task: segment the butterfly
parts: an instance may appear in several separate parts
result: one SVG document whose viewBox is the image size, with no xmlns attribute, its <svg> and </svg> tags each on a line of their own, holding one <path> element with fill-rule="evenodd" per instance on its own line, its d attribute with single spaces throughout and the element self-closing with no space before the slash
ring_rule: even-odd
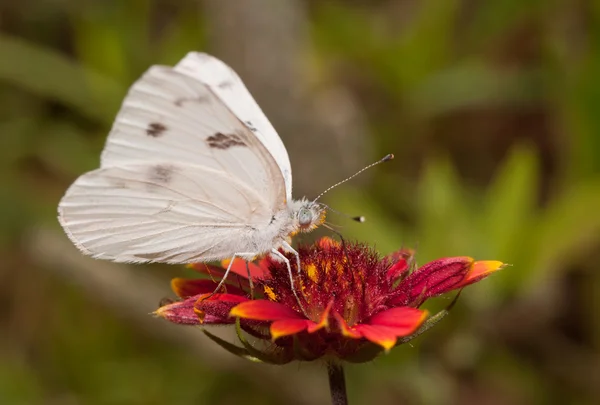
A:
<svg viewBox="0 0 600 405">
<path fill-rule="evenodd" d="M 71 241 L 85 254 L 99 259 L 136 263 L 155 262 L 180 264 L 232 259 L 216 291 L 220 288 L 237 257 L 248 261 L 267 254 L 286 263 L 294 292 L 292 271 L 288 258 L 279 251 L 295 254 L 297 270 L 301 271 L 299 254 L 291 245 L 291 237 L 300 232 L 311 232 L 325 221 L 325 205 L 307 199 L 293 200 L 291 166 L 286 149 L 277 133 L 236 73 L 223 62 L 205 53 L 190 52 L 174 67 L 152 66 L 130 88 L 117 115 L 101 155 L 100 168 L 83 174 L 69 187 L 58 206 L 58 219 Z"/>
</svg>

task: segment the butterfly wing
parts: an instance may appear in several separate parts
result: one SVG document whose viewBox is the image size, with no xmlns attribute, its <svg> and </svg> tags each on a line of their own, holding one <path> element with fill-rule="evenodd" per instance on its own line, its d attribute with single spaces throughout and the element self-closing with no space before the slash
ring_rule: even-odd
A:
<svg viewBox="0 0 600 405">
<path fill-rule="evenodd" d="M 201 165 L 224 171 L 260 192 L 272 206 L 281 207 L 285 202 L 286 196 L 285 183 L 276 161 L 260 140 L 207 85 L 170 67 L 153 66 L 131 87 L 116 118 L 101 156 L 101 167 L 121 166 L 134 163 L 170 161 Z"/>
<path fill-rule="evenodd" d="M 258 193 L 223 172 L 206 167 L 167 163 L 135 164 L 118 167 L 101 168 L 83 175 L 68 189 L 59 206 L 59 219 L 70 238 L 81 251 L 94 257 L 121 262 L 142 262 L 189 263 L 227 258 L 247 246 L 255 230 L 268 224 L 261 218 L 270 218 L 270 210 Z"/>
<path fill-rule="evenodd" d="M 220 97 L 208 86 L 195 78 L 169 67 L 153 66 L 130 89 L 116 118 L 101 157 L 101 168 L 79 177 L 59 203 L 59 220 L 74 243 L 87 254 L 117 261 L 153 261 L 174 263 L 209 260 L 229 257 L 247 245 L 252 230 L 268 225 L 274 213 L 282 211 L 286 203 L 286 185 L 278 163 L 254 131 L 250 130 Z M 177 169 L 166 174 L 165 168 Z M 163 177 L 169 177 L 168 185 Z"/>
<path fill-rule="evenodd" d="M 175 70 L 179 71 L 203 83 L 228 106 L 233 113 L 249 128 L 269 151 L 277 163 L 283 175 L 286 188 L 286 198 L 291 201 L 292 186 L 291 167 L 286 149 L 278 134 L 235 71 L 219 59 L 205 53 L 191 52 L 175 66 Z"/>
</svg>

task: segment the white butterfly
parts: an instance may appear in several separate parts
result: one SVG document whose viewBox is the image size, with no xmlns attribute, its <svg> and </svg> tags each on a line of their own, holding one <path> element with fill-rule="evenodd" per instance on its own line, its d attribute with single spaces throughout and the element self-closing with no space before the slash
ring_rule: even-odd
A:
<svg viewBox="0 0 600 405">
<path fill-rule="evenodd" d="M 292 199 L 291 168 L 287 152 L 277 133 L 235 72 L 221 61 L 207 54 L 191 52 L 174 67 L 153 66 L 131 87 L 116 118 L 101 156 L 100 168 L 81 175 L 69 188 L 58 205 L 58 219 L 72 242 L 84 253 L 96 258 L 122 262 L 194 263 L 239 257 L 248 261 L 268 253 L 287 263 L 293 289 L 293 279 L 289 261 L 278 249 L 295 254 L 299 271 L 299 256 L 290 244 L 293 234 L 311 231 L 325 221 L 324 206 L 314 201 Z"/>
</svg>

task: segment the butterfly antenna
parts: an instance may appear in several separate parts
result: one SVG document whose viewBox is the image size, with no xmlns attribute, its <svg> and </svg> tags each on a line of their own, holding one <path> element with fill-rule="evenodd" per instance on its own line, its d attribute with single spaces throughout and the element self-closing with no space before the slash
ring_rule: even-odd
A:
<svg viewBox="0 0 600 405">
<path fill-rule="evenodd" d="M 325 190 L 314 199 L 313 203 L 320 199 L 321 197 L 334 188 L 350 180 L 365 171 L 381 163 L 386 162 L 394 158 L 394 154 L 389 154 L 384 157 L 378 161 L 371 164 L 363 168 L 351 176 L 331 186 Z M 359 218 L 361 217 L 356 217 Z"/>
<path fill-rule="evenodd" d="M 345 217 L 357 222 L 361 223 L 365 222 L 366 218 L 363 216 L 352 216 L 342 212 L 336 210 L 323 203 L 317 203 L 326 209 L 337 214 Z"/>
</svg>

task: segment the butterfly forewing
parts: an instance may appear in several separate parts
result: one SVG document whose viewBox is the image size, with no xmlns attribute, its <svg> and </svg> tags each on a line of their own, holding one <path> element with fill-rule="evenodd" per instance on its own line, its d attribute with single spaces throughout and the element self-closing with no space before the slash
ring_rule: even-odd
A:
<svg viewBox="0 0 600 405">
<path fill-rule="evenodd" d="M 281 173 L 269 152 L 248 128 L 230 111 L 226 105 L 203 84 L 170 68 L 157 66 L 150 69 L 133 85 L 125 99 L 111 131 L 101 157 L 101 167 L 121 166 L 129 163 L 168 161 L 192 165 L 198 164 L 219 170 L 253 188 L 275 205 L 281 204 L 285 197 L 284 185 Z"/>
<path fill-rule="evenodd" d="M 285 147 L 276 131 L 235 71 L 218 59 L 204 53 L 191 52 L 175 66 L 175 70 L 179 71 L 203 83 L 211 89 L 246 126 L 254 132 L 256 136 L 270 152 L 279 167 L 285 182 L 287 199 L 291 200 L 292 185 L 290 161 Z"/>
</svg>

